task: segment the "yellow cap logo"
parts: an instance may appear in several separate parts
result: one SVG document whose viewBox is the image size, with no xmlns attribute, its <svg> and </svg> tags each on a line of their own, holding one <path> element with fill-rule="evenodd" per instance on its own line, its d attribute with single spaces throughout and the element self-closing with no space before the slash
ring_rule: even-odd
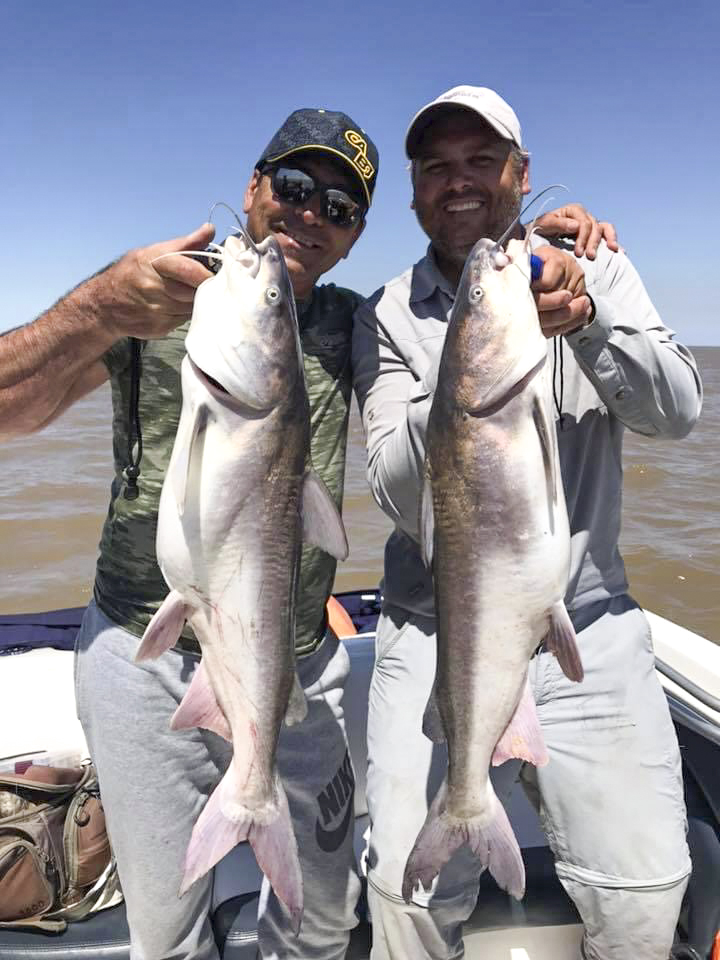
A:
<svg viewBox="0 0 720 960">
<path fill-rule="evenodd" d="M 357 149 L 356 156 L 351 161 L 361 176 L 366 180 L 370 180 L 375 173 L 375 169 L 367 157 L 367 144 L 364 138 L 358 132 L 351 130 L 347 130 L 344 135 L 346 140 L 352 147 Z"/>
</svg>

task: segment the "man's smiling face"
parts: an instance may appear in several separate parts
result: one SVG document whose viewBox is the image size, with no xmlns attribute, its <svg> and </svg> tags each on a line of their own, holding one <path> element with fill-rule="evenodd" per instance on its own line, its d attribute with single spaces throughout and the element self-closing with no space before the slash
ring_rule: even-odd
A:
<svg viewBox="0 0 720 960">
<path fill-rule="evenodd" d="M 499 238 L 519 212 L 522 195 L 530 191 L 526 159 L 520 168 L 511 150 L 512 142 L 501 137 L 472 111 L 458 109 L 444 112 L 424 131 L 414 159 L 414 206 L 419 223 L 431 240 L 441 269 L 456 275 L 474 245 L 482 237 Z"/>
<path fill-rule="evenodd" d="M 246 191 L 243 210 L 247 215 L 248 230 L 255 241 L 260 242 L 272 233 L 276 236 L 284 256 L 296 299 L 306 299 L 320 276 L 332 268 L 339 260 L 347 255 L 363 229 L 364 219 L 350 228 L 339 227 L 329 222 L 321 213 L 321 197 L 316 193 L 303 205 L 283 201 L 272 191 L 271 172 L 260 174 L 256 169 Z M 284 166 L 301 169 L 321 183 L 356 194 L 360 186 L 345 163 L 334 161 L 320 152 L 302 151 L 284 158 Z"/>
</svg>

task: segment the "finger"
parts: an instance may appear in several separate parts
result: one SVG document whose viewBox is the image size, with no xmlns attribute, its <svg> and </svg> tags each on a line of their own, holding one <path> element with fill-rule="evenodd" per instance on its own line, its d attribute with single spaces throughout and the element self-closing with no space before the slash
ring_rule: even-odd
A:
<svg viewBox="0 0 720 960">
<path fill-rule="evenodd" d="M 162 285 L 161 291 L 159 291 L 157 300 L 158 304 L 167 304 L 171 306 L 174 304 L 180 304 L 184 305 L 193 302 L 196 290 L 194 286 L 176 280 L 169 277 L 163 277 L 161 281 Z"/>
<path fill-rule="evenodd" d="M 585 254 L 589 260 L 594 260 L 597 252 L 597 249 L 602 238 L 603 233 L 601 224 L 596 220 L 594 220 L 591 231 L 586 243 Z"/>
<path fill-rule="evenodd" d="M 538 218 L 533 227 L 533 231 L 546 238 L 574 235 L 577 231 L 578 227 L 578 222 L 574 217 L 565 215 L 564 212 L 554 211 Z"/>
<path fill-rule="evenodd" d="M 190 233 L 147 248 L 148 257 L 157 273 L 164 277 L 173 278 L 195 287 L 210 275 L 208 271 L 191 257 L 167 256 L 172 253 L 178 253 L 185 250 L 203 250 L 215 235 L 215 227 L 209 223 L 205 223 Z"/>
<path fill-rule="evenodd" d="M 612 223 L 603 220 L 599 225 L 602 230 L 602 235 L 609 249 L 615 252 L 619 252 L 621 248 L 620 248 L 615 227 Z"/>
<path fill-rule="evenodd" d="M 592 233 L 594 225 L 598 222 L 591 214 L 586 214 L 585 218 L 581 221 L 576 240 L 574 251 L 576 256 L 582 256 L 585 251 L 588 239 Z"/>
<path fill-rule="evenodd" d="M 555 306 L 548 303 L 547 309 L 538 311 L 543 332 L 547 329 L 551 330 L 553 335 L 557 332 L 557 328 L 567 326 L 574 328 L 582 325 L 589 319 L 592 309 L 590 298 L 583 295 L 572 300 L 569 304 L 562 306 Z"/>
<path fill-rule="evenodd" d="M 215 234 L 215 228 L 211 223 L 206 222 L 190 233 L 156 245 L 156 248 L 164 248 L 158 252 L 171 252 L 190 249 L 195 250 L 202 250 L 212 240 Z"/>
<path fill-rule="evenodd" d="M 536 293 L 535 297 L 538 311 L 541 314 L 566 308 L 572 302 L 572 293 L 567 290 L 558 290 L 558 291 Z"/>
<path fill-rule="evenodd" d="M 166 280 L 173 280 L 190 287 L 192 291 L 204 281 L 213 275 L 206 267 L 192 257 L 183 255 L 178 252 L 172 256 L 161 254 L 159 258 L 155 257 L 151 260 L 151 264 L 157 273 Z"/>
</svg>

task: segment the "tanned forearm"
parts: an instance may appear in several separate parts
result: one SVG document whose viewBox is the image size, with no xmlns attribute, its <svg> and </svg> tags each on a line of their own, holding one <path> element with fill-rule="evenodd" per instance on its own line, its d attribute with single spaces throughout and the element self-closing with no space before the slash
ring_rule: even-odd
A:
<svg viewBox="0 0 720 960">
<path fill-rule="evenodd" d="M 72 403 L 106 380 L 108 375 L 101 357 L 115 342 L 125 335 L 145 339 L 159 339 L 190 317 L 196 287 L 212 274 L 199 263 L 178 253 L 188 250 L 202 250 L 212 238 L 215 229 L 209 224 L 205 224 L 191 234 L 130 252 L 77 287 L 33 322 L 0 336 L 0 436 L 14 436 L 38 430 L 50 422 Z"/>
<path fill-rule="evenodd" d="M 69 394 L 77 392 L 80 396 L 98 385 L 104 378 L 94 366 L 120 335 L 107 309 L 107 284 L 110 279 L 105 270 L 79 286 L 33 322 L 25 326 L 11 331 L 0 338 L 0 435 L 6 437 L 30 432 L 39 428 L 52 419 Z"/>
</svg>

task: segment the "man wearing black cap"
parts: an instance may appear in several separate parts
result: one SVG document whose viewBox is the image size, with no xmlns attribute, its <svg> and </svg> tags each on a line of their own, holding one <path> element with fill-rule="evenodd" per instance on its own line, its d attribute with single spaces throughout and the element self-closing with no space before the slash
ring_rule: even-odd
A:
<svg viewBox="0 0 720 960">
<path fill-rule="evenodd" d="M 529 678 L 549 759 L 545 767 L 524 766 L 522 776 L 539 805 L 559 876 L 585 923 L 584 956 L 593 960 L 661 960 L 668 957 L 689 871 L 679 753 L 667 703 L 655 674 L 648 622 L 630 595 L 618 544 L 621 510 L 623 429 L 627 427 L 648 436 L 683 437 L 699 415 L 702 392 L 694 359 L 663 325 L 628 258 L 601 243 L 593 257 L 576 257 L 568 244 L 545 245 L 533 237 L 532 251 L 542 262 L 542 277 L 533 284 L 543 333 L 549 340 L 549 364 L 558 356 L 557 437 L 572 538 L 570 576 L 565 601 L 572 618 L 586 675 L 581 684 L 569 681 L 545 647 L 531 660 Z M 480 237 L 499 240 L 518 215 L 522 196 L 530 191 L 528 162 L 516 113 L 497 93 L 485 87 L 461 86 L 448 91 L 420 111 L 410 124 L 405 145 L 411 162 L 414 210 L 431 244 L 422 260 L 377 291 L 356 313 L 353 347 L 356 389 L 366 431 L 369 478 L 375 497 L 396 524 L 385 550 L 384 606 L 377 629 L 375 670 L 369 694 L 367 801 L 372 826 L 368 856 L 368 896 L 373 919 L 373 960 L 452 960 L 463 955 L 462 925 L 476 905 L 481 863 L 462 845 L 426 890 L 418 886 L 405 904 L 402 893 L 406 862 L 447 769 L 447 753 L 422 735 L 423 717 L 436 674 L 436 615 L 432 576 L 420 556 L 419 504 L 424 477 L 425 437 L 447 325 L 466 258 Z M 497 776 L 512 779 L 518 771 L 503 763 Z M 454 704 L 462 718 L 465 704 Z"/>
<path fill-rule="evenodd" d="M 213 875 L 202 877 L 178 900 L 185 853 L 194 823 L 229 762 L 230 746 L 214 734 L 200 730 L 170 732 L 170 719 L 187 690 L 199 662 L 199 646 L 188 629 L 175 649 L 141 666 L 133 662 L 140 638 L 168 591 L 155 560 L 155 531 L 160 491 L 176 433 L 181 404 L 180 369 L 188 323 L 186 319 L 195 286 L 210 274 L 199 264 L 181 257 L 149 263 L 156 254 L 206 245 L 213 232 L 207 226 L 188 239 L 132 253 L 27 328 L 13 332 L 3 345 L 0 386 L 3 431 L 10 434 L 37 429 L 109 377 L 113 391 L 115 477 L 101 543 L 94 590 L 77 642 L 76 691 L 78 711 L 98 773 L 110 835 L 117 859 L 135 960 L 216 960 L 218 955 L 208 917 Z M 363 129 L 344 113 L 306 108 L 292 113 L 262 153 L 245 192 L 248 231 L 257 242 L 274 233 L 282 249 L 295 294 L 313 426 L 311 444 L 313 465 L 341 507 L 348 414 L 351 391 L 350 358 L 352 315 L 361 298 L 352 291 L 316 281 L 350 251 L 364 227 L 378 172 L 378 151 Z M 304 722 L 281 730 L 276 759 L 289 801 L 303 875 L 305 911 L 300 934 L 296 938 L 288 915 L 271 890 L 263 888 L 259 914 L 259 941 L 262 958 L 343 958 L 360 890 L 353 850 L 354 782 L 340 702 L 349 666 L 347 651 L 327 626 L 325 607 L 333 585 L 336 561 L 320 549 L 304 548 L 300 568 L 295 632 L 298 672 L 309 706 Z M 136 410 L 144 442 L 136 486 L 128 482 L 128 451 L 133 445 L 128 424 L 133 385 L 132 338 L 143 338 Z M 123 293 L 129 273 L 153 293 L 137 300 L 148 311 L 124 309 Z M 162 270 L 175 300 L 164 298 Z M 189 269 L 177 272 L 176 259 Z M 5 359 L 13 368 L 5 378 Z"/>
</svg>

